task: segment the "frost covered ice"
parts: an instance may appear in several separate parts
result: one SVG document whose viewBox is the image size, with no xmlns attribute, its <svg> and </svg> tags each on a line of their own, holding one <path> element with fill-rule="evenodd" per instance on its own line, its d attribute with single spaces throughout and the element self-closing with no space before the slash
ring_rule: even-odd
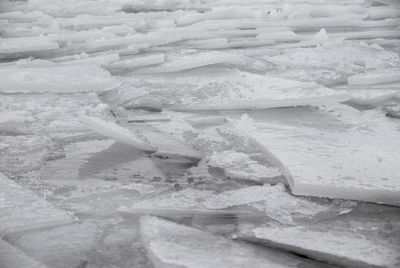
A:
<svg viewBox="0 0 400 268">
<path fill-rule="evenodd" d="M 108 1 L 0 0 L 0 267 L 150 268 L 155 267 L 372 267 L 393 268 L 399 266 L 399 226 L 400 186 L 399 182 L 400 80 L 400 6 L 397 0 L 265 0 L 162 0 Z"/>
</svg>

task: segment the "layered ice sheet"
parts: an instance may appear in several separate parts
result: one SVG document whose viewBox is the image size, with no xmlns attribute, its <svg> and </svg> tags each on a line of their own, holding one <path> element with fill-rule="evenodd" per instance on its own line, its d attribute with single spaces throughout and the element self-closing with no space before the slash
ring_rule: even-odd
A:
<svg viewBox="0 0 400 268">
<path fill-rule="evenodd" d="M 113 89 L 119 85 L 119 81 L 115 78 L 110 76 L 108 72 L 96 66 L 76 65 L 78 66 L 64 66 L 25 68 L 0 68 L 0 76 L 1 80 L 0 85 L 0 91 L 7 93 L 62 93 L 87 92 L 102 92 Z"/>
</svg>

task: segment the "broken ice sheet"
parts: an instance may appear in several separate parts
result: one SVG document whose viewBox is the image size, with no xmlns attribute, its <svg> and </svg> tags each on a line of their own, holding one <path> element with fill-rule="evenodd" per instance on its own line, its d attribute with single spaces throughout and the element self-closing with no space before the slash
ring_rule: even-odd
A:
<svg viewBox="0 0 400 268">
<path fill-rule="evenodd" d="M 286 50 L 284 54 L 270 57 L 267 60 L 275 64 L 291 67 L 312 68 L 321 68 L 341 71 L 340 70 L 340 66 L 347 68 L 349 72 L 353 71 L 362 70 L 366 68 L 373 68 L 375 69 L 389 67 L 393 64 L 398 63 L 400 59 L 397 53 L 392 52 L 373 45 L 368 45 L 361 42 L 346 42 L 340 43 L 331 41 L 333 42 L 316 48 L 301 48 Z"/>
<path fill-rule="evenodd" d="M 0 91 L 6 93 L 42 93 L 46 92 L 53 93 L 95 92 L 102 92 L 110 90 L 117 87 L 120 84 L 117 78 L 111 76 L 108 72 L 101 68 L 93 65 L 62 66 L 56 65 L 58 66 L 46 67 L 21 68 L 17 67 L 11 68 L 0 68 L 0 76 L 1 80 L 0 85 Z"/>
<path fill-rule="evenodd" d="M 238 61 L 239 57 L 233 54 L 229 54 L 220 52 L 204 52 L 200 53 L 183 55 L 177 55 L 169 56 L 164 64 L 154 67 L 149 67 L 138 69 L 136 73 L 148 74 L 155 73 L 172 73 L 207 66 L 224 63 Z"/>
<path fill-rule="evenodd" d="M 271 182 L 270 178 L 281 176 L 279 170 L 275 167 L 268 166 L 259 163 L 255 160 L 251 159 L 247 154 L 236 152 L 231 150 L 229 151 L 225 151 L 211 155 L 208 161 L 207 165 L 214 167 L 222 168 L 226 177 L 234 179 L 241 180 L 258 183 L 266 183 Z M 273 182 L 276 182 L 276 179 L 272 179 Z"/>
<path fill-rule="evenodd" d="M 84 222 L 57 227 L 22 233 L 22 234 L 11 235 L 7 238 L 12 244 L 18 247 L 31 256 L 49 267 L 60 268 L 80 267 L 85 265 L 88 259 L 88 255 L 97 244 L 98 237 L 101 233 L 99 228 L 95 224 Z"/>
<path fill-rule="evenodd" d="M 253 109 L 298 106 L 311 104 L 312 105 L 335 102 L 344 97 L 336 94 L 334 90 L 323 87 L 311 82 L 307 83 L 238 71 L 222 69 L 208 69 L 207 71 L 182 74 L 178 76 L 173 75 L 157 77 L 153 76 L 145 77 L 137 80 L 138 87 L 147 87 L 147 93 L 132 99 L 132 100 L 124 105 L 128 108 L 141 107 L 154 107 L 155 105 L 173 110 L 189 111 L 196 110 L 220 110 Z"/>
<path fill-rule="evenodd" d="M 399 196 L 400 186 L 396 178 L 400 175 L 397 165 L 400 156 L 395 148 L 399 148 L 400 144 L 397 138 L 399 129 L 397 123 L 387 119 L 381 114 L 375 110 L 358 111 L 350 107 L 337 104 L 332 111 L 328 108 L 302 113 L 290 113 L 293 118 L 285 118 L 283 114 L 278 114 L 262 112 L 254 112 L 251 116 L 255 118 L 253 130 L 243 129 L 249 133 L 266 152 L 288 180 L 293 194 L 299 195 L 351 199 L 389 204 L 399 206 L 400 202 Z M 308 121 L 300 121 L 299 119 L 308 117 Z M 272 119 L 267 122 L 268 115 Z"/>
<path fill-rule="evenodd" d="M 391 83 L 400 81 L 400 69 L 385 69 L 387 70 L 382 70 L 369 72 L 353 75 L 349 77 L 348 78 L 348 84 L 351 85 L 359 85 L 363 86 L 367 85 Z"/>
<path fill-rule="evenodd" d="M 56 208 L 42 197 L 37 196 L 31 191 L 24 188 L 0 173 L 0 185 L 1 183 L 0 197 L 2 204 L 0 208 L 0 233 L 4 235 L 15 232 L 23 231 L 68 223 L 72 221 L 72 217 L 66 213 L 66 212 Z"/>
<path fill-rule="evenodd" d="M 134 215 L 147 214 L 167 217 L 170 218 L 179 218 L 190 217 L 196 215 L 214 217 L 239 217 L 245 219 L 252 216 L 262 219 L 271 220 L 282 224 L 291 225 L 298 223 L 315 221 L 334 217 L 346 209 L 352 209 L 352 204 L 335 205 L 331 203 L 319 201 L 314 201 L 304 198 L 295 197 L 287 193 L 283 185 L 270 186 L 269 184 L 264 186 L 253 186 L 230 190 L 219 193 L 213 191 L 199 190 L 189 188 L 176 192 L 171 192 L 137 202 L 130 206 L 125 205 L 119 209 L 123 216 L 129 218 Z"/>
<path fill-rule="evenodd" d="M 269 226 L 247 227 L 243 225 L 239 232 L 239 237 L 246 240 L 290 251 L 310 257 L 314 259 L 348 267 L 398 267 L 400 263 L 400 226 L 399 209 L 379 206 L 375 207 L 369 204 L 362 206 L 350 213 L 341 215 L 333 219 L 329 220 L 321 221 L 316 224 L 311 224 L 287 227 L 277 226 Z"/>
<path fill-rule="evenodd" d="M 154 217 L 142 217 L 140 220 L 141 238 L 146 249 L 148 257 L 156 268 L 169 266 L 168 267 L 202 268 L 211 267 L 241 267 L 245 264 L 246 267 L 297 267 L 301 266 L 314 267 L 324 267 L 323 264 L 299 258 L 287 253 L 283 253 L 272 249 L 262 248 L 249 244 L 230 240 L 226 238 L 164 220 Z"/>
<path fill-rule="evenodd" d="M 0 261 L 1 267 L 6 268 L 26 267 L 33 268 L 46 268 L 46 266 L 38 261 L 32 258 L 20 249 L 12 245 L 6 241 L 4 240 L 0 240 Z"/>
</svg>

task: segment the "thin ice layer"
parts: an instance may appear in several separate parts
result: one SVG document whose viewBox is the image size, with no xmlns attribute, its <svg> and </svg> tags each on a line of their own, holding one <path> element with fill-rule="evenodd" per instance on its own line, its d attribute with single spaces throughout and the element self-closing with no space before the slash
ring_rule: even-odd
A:
<svg viewBox="0 0 400 268">
<path fill-rule="evenodd" d="M 17 184 L 0 173 L 0 199 L 2 200 L 2 204 L 0 208 L 0 234 L 6 234 L 19 231 L 22 231 L 67 223 L 72 221 L 72 218 L 65 212 L 56 208 L 50 203 L 28 190 Z"/>
<path fill-rule="evenodd" d="M 119 81 L 104 70 L 99 67 L 91 65 L 73 65 L 71 66 L 37 67 L 35 68 L 0 68 L 0 91 L 7 93 L 42 93 L 46 92 L 53 93 L 95 92 L 103 92 L 115 88 L 119 85 Z"/>
<path fill-rule="evenodd" d="M 299 195 L 351 199 L 396 205 L 400 206 L 400 184 L 398 180 L 400 173 L 398 166 L 400 155 L 397 149 L 400 145 L 398 137 L 399 126 L 376 111 L 358 111 L 346 106 L 336 105 L 334 111 L 303 111 L 288 113 L 294 118 L 285 118 L 284 114 L 265 122 L 269 115 L 266 114 L 265 119 L 261 117 L 261 113 L 252 115 L 256 118 L 255 128 L 249 133 L 274 161 L 288 180 L 293 194 Z M 301 118 L 307 118 L 307 121 L 297 121 Z"/>
<path fill-rule="evenodd" d="M 224 268 L 243 267 L 244 264 L 249 267 L 297 267 L 303 265 L 310 267 L 324 267 L 324 264 L 304 260 L 289 254 L 280 252 L 266 248 L 260 248 L 256 246 L 244 243 L 232 241 L 223 237 L 167 221 L 154 217 L 142 217 L 140 221 L 141 237 L 147 252 L 148 257 L 156 268 L 163 267 L 210 268 L 219 267 Z"/>
</svg>

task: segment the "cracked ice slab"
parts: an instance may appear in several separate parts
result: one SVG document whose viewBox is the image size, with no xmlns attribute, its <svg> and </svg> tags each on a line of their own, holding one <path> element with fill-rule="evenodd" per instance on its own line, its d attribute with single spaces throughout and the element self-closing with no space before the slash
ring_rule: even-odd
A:
<svg viewBox="0 0 400 268">
<path fill-rule="evenodd" d="M 244 264 L 249 267 L 298 267 L 304 265 L 308 267 L 324 267 L 323 264 L 307 260 L 303 260 L 299 258 L 289 254 L 266 248 L 261 248 L 250 244 L 233 241 L 223 237 L 199 230 L 167 221 L 154 217 L 141 217 L 140 221 L 141 237 L 148 255 L 155 268 L 166 267 L 204 268 L 213 267 L 230 268 L 239 267 L 243 267 Z"/>
<path fill-rule="evenodd" d="M 0 200 L 2 200 L 0 208 L 0 234 L 6 234 L 16 232 L 68 223 L 72 221 L 72 217 L 64 211 L 58 209 L 44 199 L 37 196 L 32 192 L 17 184 L 0 173 Z"/>
<path fill-rule="evenodd" d="M 119 81 L 103 69 L 97 66 L 90 65 L 86 66 L 82 65 L 70 66 L 59 66 L 27 68 L 0 68 L 0 91 L 7 93 L 42 93 L 46 92 L 53 93 L 95 92 L 102 92 L 110 90 L 119 86 Z"/>
<path fill-rule="evenodd" d="M 399 222 L 399 212 L 397 208 L 386 208 L 377 206 L 376 210 L 367 207 L 363 209 L 366 213 L 360 213 L 361 210 L 338 216 L 334 220 L 320 222 L 317 224 L 284 227 L 280 226 L 250 227 L 242 226 L 238 235 L 242 239 L 286 250 L 307 256 L 312 258 L 318 260 L 348 267 L 397 267 L 400 265 Z"/>
<path fill-rule="evenodd" d="M 398 167 L 400 142 L 398 138 L 399 132 L 399 126 L 396 122 L 386 119 L 384 115 L 372 110 L 368 111 L 359 111 L 343 105 L 336 105 L 333 111 L 310 111 L 302 115 L 291 114 L 293 121 L 283 119 L 266 121 L 258 115 L 253 130 L 245 129 L 266 152 L 280 169 L 288 181 L 293 194 L 298 195 L 349 199 L 381 203 L 400 206 L 400 171 Z M 294 122 L 302 116 L 308 116 L 307 123 Z"/>
</svg>

